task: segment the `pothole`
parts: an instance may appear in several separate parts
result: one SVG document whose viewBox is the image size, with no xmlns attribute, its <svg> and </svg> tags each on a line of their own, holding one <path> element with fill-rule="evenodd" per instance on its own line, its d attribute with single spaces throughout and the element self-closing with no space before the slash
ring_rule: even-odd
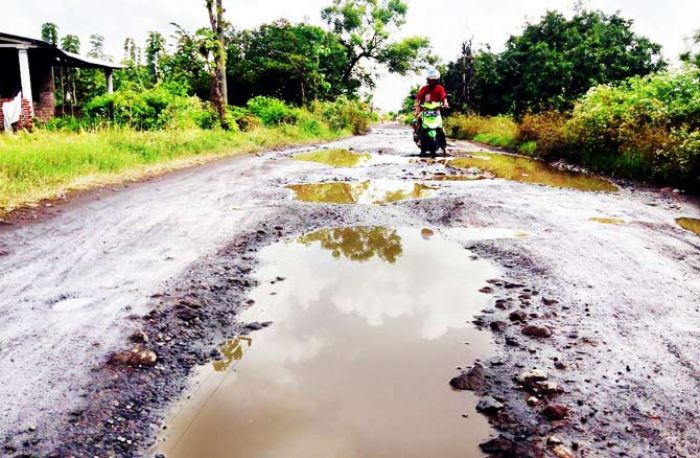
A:
<svg viewBox="0 0 700 458">
<path fill-rule="evenodd" d="M 360 182 L 330 182 L 303 184 L 293 184 L 285 186 L 295 192 L 295 198 L 300 201 L 314 203 L 339 204 L 354 204 L 377 205 L 393 203 L 404 200 L 428 198 L 434 196 L 437 188 L 423 183 L 408 182 L 391 180 L 375 180 Z"/>
<path fill-rule="evenodd" d="M 488 355 L 491 337 L 470 325 L 473 316 L 489 304 L 489 296 L 477 292 L 487 280 L 499 274 L 489 261 L 471 259 L 471 253 L 427 228 L 394 229 L 381 227 L 329 228 L 265 248 L 260 254 L 259 287 L 250 295 L 257 303 L 241 315 L 243 322 L 274 322 L 270 326 L 250 335 L 248 340 L 234 340 L 224 344 L 222 360 L 199 371 L 198 386 L 167 421 L 168 426 L 158 451 L 172 458 L 197 456 L 218 457 L 302 456 L 345 457 L 449 457 L 482 456 L 477 444 L 489 437 L 490 429 L 485 418 L 475 413 L 476 398 L 470 393 L 452 391 L 447 383 L 456 369 Z"/>
<path fill-rule="evenodd" d="M 696 234 L 700 235 L 700 219 L 688 218 L 678 218 L 676 221 L 679 226 L 686 230 L 690 231 Z"/>
<path fill-rule="evenodd" d="M 298 154 L 294 156 L 295 160 L 314 162 L 337 168 L 346 167 L 354 167 L 370 160 L 372 156 L 367 153 L 355 153 L 345 149 L 332 149 L 328 150 L 319 150 Z"/>
<path fill-rule="evenodd" d="M 603 179 L 579 173 L 559 170 L 543 162 L 523 157 L 483 152 L 477 156 L 453 159 L 446 164 L 455 168 L 468 169 L 475 168 L 494 175 L 495 177 L 532 184 L 538 184 L 561 188 L 575 189 L 585 191 L 591 191 L 614 192 L 618 190 L 616 186 Z"/>
</svg>

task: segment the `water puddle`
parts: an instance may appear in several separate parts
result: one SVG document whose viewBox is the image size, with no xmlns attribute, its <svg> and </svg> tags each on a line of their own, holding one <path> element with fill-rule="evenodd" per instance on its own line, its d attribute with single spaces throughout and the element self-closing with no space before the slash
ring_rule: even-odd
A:
<svg viewBox="0 0 700 458">
<path fill-rule="evenodd" d="M 370 160 L 372 156 L 367 153 L 355 153 L 345 149 L 332 149 L 328 150 L 319 150 L 298 154 L 294 156 L 295 160 L 314 162 L 337 168 L 348 167 L 354 167 Z"/>
<path fill-rule="evenodd" d="M 489 297 L 478 292 L 488 279 L 497 276 L 494 266 L 483 260 L 471 260 L 470 253 L 429 229 L 394 229 L 379 227 L 333 228 L 305 235 L 297 241 L 272 245 L 261 252 L 260 286 L 251 294 L 257 304 L 243 313 L 243 321 L 273 321 L 272 325 L 243 339 L 235 339 L 223 345 L 224 360 L 201 370 L 196 389 L 167 422 L 168 426 L 158 451 L 172 458 L 202 456 L 211 458 L 284 457 L 481 457 L 477 444 L 489 437 L 490 429 L 485 418 L 475 413 L 476 398 L 470 393 L 452 391 L 447 383 L 458 368 L 488 354 L 490 334 L 475 330 L 470 322 L 474 315 L 489 304 Z M 270 281 L 281 276 L 287 279 L 281 283 Z"/>
<path fill-rule="evenodd" d="M 404 200 L 428 198 L 434 196 L 437 188 L 426 184 L 388 180 L 376 180 L 361 182 L 333 182 L 302 184 L 293 184 L 285 187 L 294 191 L 297 200 L 310 203 L 379 205 L 392 203 Z"/>
<path fill-rule="evenodd" d="M 622 219 L 603 217 L 594 217 L 589 219 L 591 222 L 595 222 L 600 224 L 611 225 L 623 225 L 627 222 L 626 221 Z"/>
<path fill-rule="evenodd" d="M 690 231 L 700 236 L 700 219 L 688 218 L 679 218 L 675 221 L 679 224 L 679 226 L 686 230 Z"/>
<path fill-rule="evenodd" d="M 479 153 L 479 156 L 453 159 L 448 162 L 451 167 L 467 169 L 476 168 L 484 172 L 490 173 L 499 178 L 533 184 L 538 184 L 561 188 L 575 189 L 585 191 L 597 191 L 612 192 L 617 191 L 617 187 L 608 181 L 598 178 L 579 173 L 558 170 L 545 163 L 527 158 L 491 153 Z"/>
</svg>

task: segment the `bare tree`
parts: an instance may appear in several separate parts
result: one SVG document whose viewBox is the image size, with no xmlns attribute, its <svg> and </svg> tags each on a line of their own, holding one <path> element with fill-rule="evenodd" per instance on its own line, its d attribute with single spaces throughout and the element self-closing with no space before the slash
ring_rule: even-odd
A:
<svg viewBox="0 0 700 458">
<path fill-rule="evenodd" d="M 462 43 L 462 56 L 461 60 L 462 70 L 462 101 L 464 105 L 463 109 L 470 110 L 472 103 L 471 87 L 475 74 L 473 47 L 473 38 L 470 39 Z"/>
</svg>

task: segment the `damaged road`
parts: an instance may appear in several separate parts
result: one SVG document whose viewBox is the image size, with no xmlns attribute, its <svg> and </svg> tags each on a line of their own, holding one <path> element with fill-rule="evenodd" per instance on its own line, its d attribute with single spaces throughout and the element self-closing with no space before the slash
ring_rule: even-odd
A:
<svg viewBox="0 0 700 458">
<path fill-rule="evenodd" d="M 0 448 L 7 456 L 139 456 L 151 454 L 173 402 L 188 394 L 193 373 L 204 364 L 220 358 L 219 343 L 237 336 L 264 331 L 269 324 L 240 322 L 239 313 L 256 306 L 249 294 L 261 281 L 256 275 L 260 249 L 329 227 L 373 226 L 427 228 L 493 264 L 501 272 L 475 290 L 489 304 L 475 315 L 466 310 L 463 319 L 493 338 L 492 349 L 478 361 L 465 353 L 462 373 L 446 366 L 445 389 L 471 390 L 477 393 L 476 408 L 488 418 L 496 433 L 480 440 L 483 452 L 497 456 L 698 456 L 700 388 L 700 237 L 676 222 L 699 217 L 698 206 L 680 194 L 623 183 L 610 183 L 528 163 L 511 164 L 475 145 L 458 141 L 449 150 L 460 162 L 415 160 L 408 130 L 384 126 L 372 134 L 321 147 L 275 152 L 257 157 L 223 160 L 113 192 L 107 190 L 55 207 L 53 216 L 33 222 L 0 227 Z M 297 153 L 340 148 L 371 154 L 351 169 L 292 159 Z"/>
</svg>

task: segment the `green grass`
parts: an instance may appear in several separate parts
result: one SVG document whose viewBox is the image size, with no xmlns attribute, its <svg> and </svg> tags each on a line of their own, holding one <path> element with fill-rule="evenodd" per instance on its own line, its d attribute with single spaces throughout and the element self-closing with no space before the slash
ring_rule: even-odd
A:
<svg viewBox="0 0 700 458">
<path fill-rule="evenodd" d="M 476 142 L 486 144 L 492 146 L 504 148 L 513 148 L 515 145 L 515 137 L 506 134 L 492 133 L 480 133 L 475 136 L 473 140 Z"/>
<path fill-rule="evenodd" d="M 14 209 L 76 190 L 87 189 L 101 185 L 139 179 L 204 162 L 223 156 L 239 155 L 281 146 L 328 140 L 349 134 L 349 131 L 332 131 L 325 126 L 308 129 L 301 125 L 283 125 L 273 128 L 261 128 L 246 132 L 235 133 L 218 130 L 173 130 L 142 132 L 129 129 L 111 129 L 79 133 L 39 131 L 14 135 L 0 135 L 0 216 Z"/>
</svg>

